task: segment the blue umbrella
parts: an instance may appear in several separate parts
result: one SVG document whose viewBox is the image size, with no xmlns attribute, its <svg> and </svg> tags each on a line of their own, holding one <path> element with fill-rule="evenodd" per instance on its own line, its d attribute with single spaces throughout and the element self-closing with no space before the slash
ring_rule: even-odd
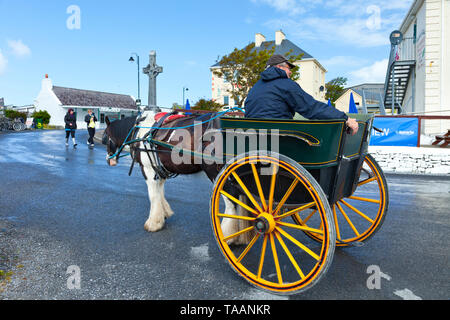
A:
<svg viewBox="0 0 450 320">
<path fill-rule="evenodd" d="M 190 110 L 190 106 L 189 99 L 187 99 L 186 102 L 185 108 L 186 110 Z M 191 115 L 192 114 L 188 112 L 184 113 L 187 115 Z"/>
<path fill-rule="evenodd" d="M 331 106 L 332 106 L 331 99 L 328 100 L 328 105 Z"/>
<path fill-rule="evenodd" d="M 350 98 L 349 113 L 356 113 L 357 115 L 358 111 L 358 110 L 354 101 L 353 93 L 351 93 Z"/>
</svg>

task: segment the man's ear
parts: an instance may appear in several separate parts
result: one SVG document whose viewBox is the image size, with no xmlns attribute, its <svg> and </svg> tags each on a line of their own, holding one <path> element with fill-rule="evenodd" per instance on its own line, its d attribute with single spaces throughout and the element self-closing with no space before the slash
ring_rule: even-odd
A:
<svg viewBox="0 0 450 320">
<path fill-rule="evenodd" d="M 110 125 L 110 121 L 107 115 L 105 118 L 105 122 L 107 125 L 108 127 Z"/>
</svg>

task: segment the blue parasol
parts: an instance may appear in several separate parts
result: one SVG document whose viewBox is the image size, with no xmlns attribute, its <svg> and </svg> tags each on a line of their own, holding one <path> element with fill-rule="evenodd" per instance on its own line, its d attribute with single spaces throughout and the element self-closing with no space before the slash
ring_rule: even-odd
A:
<svg viewBox="0 0 450 320">
<path fill-rule="evenodd" d="M 353 93 L 351 93 L 350 98 L 349 113 L 356 113 L 357 115 L 358 111 L 358 110 L 354 101 Z"/>
</svg>

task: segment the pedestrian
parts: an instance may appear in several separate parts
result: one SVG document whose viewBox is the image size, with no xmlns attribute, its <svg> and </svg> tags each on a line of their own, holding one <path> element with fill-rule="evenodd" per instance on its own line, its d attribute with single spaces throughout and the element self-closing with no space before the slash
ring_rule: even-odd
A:
<svg viewBox="0 0 450 320">
<path fill-rule="evenodd" d="M 75 138 L 75 132 L 77 128 L 76 117 L 76 116 L 73 109 L 71 108 L 70 108 L 65 116 L 64 121 L 65 121 L 66 141 L 66 146 L 68 146 L 69 136 L 73 137 L 72 138 L 74 149 L 77 145 Z"/>
<path fill-rule="evenodd" d="M 93 139 L 95 135 L 96 122 L 98 121 L 95 115 L 91 109 L 90 110 L 89 108 L 88 113 L 85 117 L 85 122 L 87 123 L 87 127 L 89 135 L 89 139 L 88 139 L 87 143 L 90 147 L 94 147 L 94 139 Z"/>
</svg>

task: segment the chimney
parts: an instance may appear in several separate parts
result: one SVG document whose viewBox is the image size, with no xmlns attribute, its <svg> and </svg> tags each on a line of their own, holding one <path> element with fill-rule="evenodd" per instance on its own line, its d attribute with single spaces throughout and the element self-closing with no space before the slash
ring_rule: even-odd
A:
<svg viewBox="0 0 450 320">
<path fill-rule="evenodd" d="M 276 31 L 275 38 L 275 42 L 276 46 L 277 46 L 281 45 L 282 41 L 287 38 L 286 37 L 285 34 L 280 30 L 278 31 Z"/>
<path fill-rule="evenodd" d="M 255 47 L 260 47 L 262 43 L 266 41 L 266 40 L 265 36 L 260 33 L 256 33 L 255 38 Z"/>
<path fill-rule="evenodd" d="M 51 90 L 53 89 L 53 85 L 51 80 L 48 76 L 48 74 L 46 74 L 44 79 L 42 81 L 42 88 L 45 88 L 47 90 Z"/>
</svg>

